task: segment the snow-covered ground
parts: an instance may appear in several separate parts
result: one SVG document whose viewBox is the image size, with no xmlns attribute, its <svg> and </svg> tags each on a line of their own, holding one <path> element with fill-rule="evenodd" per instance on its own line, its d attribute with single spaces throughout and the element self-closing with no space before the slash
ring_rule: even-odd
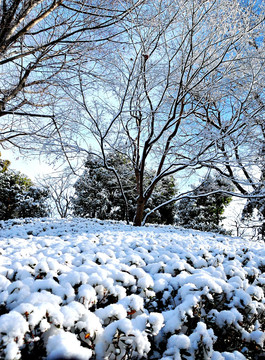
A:
<svg viewBox="0 0 265 360">
<path fill-rule="evenodd" d="M 119 223 L 79 219 L 62 220 L 42 219 L 0 221 L 0 359 L 7 359 L 118 359 L 161 359 L 165 360 L 198 359 L 228 360 L 237 359 L 261 359 L 264 353 L 265 329 L 265 249 L 264 242 L 247 242 L 242 239 L 163 226 L 136 228 Z"/>
</svg>

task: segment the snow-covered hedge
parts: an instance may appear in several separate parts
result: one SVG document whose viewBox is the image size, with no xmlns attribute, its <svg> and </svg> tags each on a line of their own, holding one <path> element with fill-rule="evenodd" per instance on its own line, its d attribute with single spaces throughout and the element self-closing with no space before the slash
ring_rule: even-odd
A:
<svg viewBox="0 0 265 360">
<path fill-rule="evenodd" d="M 75 219 L 70 220 L 27 219 L 0 222 L 0 359 L 77 359 L 154 359 L 172 360 L 211 359 L 215 360 L 252 359 L 261 359 L 264 353 L 265 332 L 265 247 L 263 242 L 246 242 L 241 239 L 166 227 L 149 227 L 137 229 L 120 223 Z"/>
</svg>

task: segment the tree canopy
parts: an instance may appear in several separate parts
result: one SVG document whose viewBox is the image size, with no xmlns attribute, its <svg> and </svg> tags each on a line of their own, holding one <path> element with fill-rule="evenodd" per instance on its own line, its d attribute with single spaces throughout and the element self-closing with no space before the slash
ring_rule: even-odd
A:
<svg viewBox="0 0 265 360">
<path fill-rule="evenodd" d="M 122 173 L 109 162 L 108 153 L 118 152 L 126 158 L 133 175 L 132 179 L 137 195 L 133 197 L 135 204 L 134 225 L 141 225 L 152 198 L 164 180 L 173 175 L 179 184 L 184 179 L 214 170 L 224 178 L 231 180 L 234 187 L 233 195 L 257 201 L 263 198 L 262 187 L 265 136 L 264 125 L 265 93 L 264 43 L 265 3 L 259 0 L 239 1 L 233 0 L 159 0 L 154 3 L 149 0 L 107 1 L 98 0 L 94 3 L 85 1 L 3 0 L 0 10 L 1 35 L 0 46 L 1 87 L 0 96 L 0 144 L 48 155 L 52 162 L 63 158 L 74 173 L 78 173 L 78 166 L 89 156 L 96 156 L 101 162 L 103 167 L 116 178 L 127 211 L 129 204 Z"/>
<path fill-rule="evenodd" d="M 120 39 L 122 46 L 116 45 L 115 52 L 106 55 L 100 64 L 105 71 L 104 82 L 98 82 L 97 92 L 91 93 L 90 84 L 91 74 L 81 72 L 77 73 L 80 79 L 77 100 L 80 111 L 80 118 L 76 122 L 79 130 L 76 138 L 69 136 L 69 154 L 75 149 L 79 149 L 80 153 L 93 153 L 100 157 L 107 169 L 106 155 L 108 151 L 119 151 L 129 159 L 135 174 L 134 181 L 138 192 L 135 219 L 135 225 L 141 225 L 148 201 L 156 187 L 163 178 L 174 174 L 178 178 L 188 177 L 206 169 L 214 169 L 225 178 L 230 179 L 239 195 L 246 198 L 252 195 L 249 186 L 256 186 L 255 173 L 260 170 L 261 162 L 260 148 L 264 140 L 263 118 L 264 76 L 263 55 L 264 45 L 261 39 L 264 33 L 263 5 L 256 1 L 250 1 L 246 4 L 235 1 L 200 1 L 196 0 L 180 1 L 161 0 L 151 7 L 146 3 L 134 9 L 130 17 L 120 24 L 125 29 Z M 145 181 L 148 177 L 148 166 L 151 162 L 155 171 L 151 182 Z M 96 145 L 91 152 L 89 140 L 92 136 Z M 258 169 L 253 172 L 253 161 Z M 143 21 L 143 10 L 146 16 Z"/>
</svg>

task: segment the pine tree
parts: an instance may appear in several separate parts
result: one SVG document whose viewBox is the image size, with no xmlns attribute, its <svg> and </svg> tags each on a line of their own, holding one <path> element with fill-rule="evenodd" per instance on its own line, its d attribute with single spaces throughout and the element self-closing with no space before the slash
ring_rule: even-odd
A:
<svg viewBox="0 0 265 360">
<path fill-rule="evenodd" d="M 85 164 L 86 169 L 74 185 L 75 195 L 72 199 L 73 209 L 75 215 L 78 216 L 91 218 L 125 220 L 125 204 L 121 195 L 121 191 L 117 180 L 113 173 L 104 168 L 103 163 L 91 155 L 87 160 Z M 131 180 L 132 172 L 129 168 L 125 158 L 124 159 L 118 155 L 111 155 L 108 160 L 109 166 L 115 166 L 123 176 L 123 184 L 127 195 L 130 194 L 133 189 L 133 184 L 131 184 Z M 132 202 L 129 200 L 129 217 L 132 210 Z"/>
<path fill-rule="evenodd" d="M 171 199 L 175 196 L 176 192 L 176 186 L 175 181 L 173 176 L 169 176 L 162 179 L 157 185 L 153 193 L 147 203 L 148 208 L 144 211 L 146 212 Z M 147 221 L 151 223 L 173 224 L 175 219 L 175 205 L 173 201 L 170 204 L 163 206 L 157 211 L 149 216 Z"/>
<path fill-rule="evenodd" d="M 0 220 L 7 220 L 13 218 L 38 217 L 48 216 L 49 212 L 48 206 L 46 205 L 46 201 L 49 195 L 48 191 L 49 190 L 35 187 L 31 180 L 26 176 L 8 169 L 10 163 L 9 161 L 0 159 Z"/>
<path fill-rule="evenodd" d="M 223 215 L 225 207 L 232 201 L 232 197 L 223 193 L 217 193 L 206 196 L 202 196 L 200 195 L 219 190 L 223 190 L 232 191 L 232 186 L 226 180 L 218 176 L 212 177 L 208 176 L 206 180 L 197 188 L 194 190 L 192 194 L 195 198 L 184 198 L 180 200 L 176 207 L 176 224 L 185 228 L 190 228 L 203 231 L 209 231 L 223 233 L 227 233 L 221 226 L 221 222 L 224 218 Z"/>
<path fill-rule="evenodd" d="M 75 191 L 75 195 L 72 199 L 73 209 L 74 215 L 83 217 L 105 219 L 125 220 L 126 212 L 126 207 L 117 178 L 114 175 L 114 173 L 104 168 L 102 161 L 90 155 L 85 164 L 86 169 L 74 185 Z M 134 171 L 126 157 L 116 153 L 109 155 L 108 162 L 108 166 L 115 168 L 120 175 L 120 179 L 128 202 L 128 218 L 132 222 L 135 214 L 137 194 L 135 182 L 135 176 Z M 146 212 L 154 208 L 163 202 L 169 200 L 176 192 L 174 177 L 163 178 L 158 185 L 152 195 L 147 204 Z M 169 224 L 174 222 L 174 205 L 171 204 L 161 208 L 150 217 L 148 221 L 154 223 L 162 223 Z M 154 173 L 150 170 L 147 178 L 151 181 Z"/>
</svg>

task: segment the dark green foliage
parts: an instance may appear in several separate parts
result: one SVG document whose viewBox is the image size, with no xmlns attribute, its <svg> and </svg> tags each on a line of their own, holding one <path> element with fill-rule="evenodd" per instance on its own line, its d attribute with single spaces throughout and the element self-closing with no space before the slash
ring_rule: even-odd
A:
<svg viewBox="0 0 265 360">
<path fill-rule="evenodd" d="M 104 168 L 102 161 L 96 158 L 91 156 L 87 160 L 85 165 L 86 169 L 75 184 L 75 195 L 72 199 L 74 215 L 83 217 L 92 218 L 121 220 L 125 220 L 126 216 L 126 207 L 117 178 L 113 172 Z M 118 154 L 112 154 L 108 160 L 108 166 L 116 169 L 119 175 L 128 203 L 128 215 L 129 221 L 133 221 L 135 213 L 136 207 L 137 194 L 134 170 L 127 158 Z M 174 196 L 176 189 L 173 176 L 162 179 L 156 187 L 146 205 L 146 213 L 160 204 L 170 199 Z M 157 223 L 172 224 L 174 220 L 174 205 L 170 204 L 153 213 L 148 219 L 148 222 Z M 150 182 L 154 174 L 150 170 L 146 182 L 146 186 Z"/>
<path fill-rule="evenodd" d="M 173 176 L 169 177 L 166 177 L 162 179 L 155 189 L 150 199 L 148 200 L 147 205 L 148 208 L 145 210 L 150 210 L 163 203 L 173 198 L 176 194 L 176 187 L 175 182 Z M 147 222 L 154 223 L 173 224 L 175 215 L 175 205 L 172 201 L 171 203 L 161 207 L 159 210 L 149 216 Z"/>
<path fill-rule="evenodd" d="M 2 169 L 0 172 L 0 220 L 6 220 L 14 218 L 39 217 L 48 216 L 49 213 L 48 208 L 45 202 L 49 195 L 48 190 L 35 187 L 30 179 L 23 175 L 12 171 L 7 168 L 5 161 L 1 160 L 0 164 Z"/>
<path fill-rule="evenodd" d="M 194 190 L 192 194 L 196 198 L 185 198 L 179 201 L 176 207 L 177 211 L 176 221 L 177 225 L 187 228 L 191 228 L 197 230 L 218 232 L 223 233 L 227 232 L 219 225 L 223 219 L 224 208 L 232 201 L 232 197 L 223 193 L 217 193 L 206 196 L 199 196 L 201 195 L 219 190 L 225 190 L 230 191 L 233 189 L 230 183 L 229 183 L 224 179 L 218 176 L 214 177 L 209 176 L 199 187 Z"/>
<path fill-rule="evenodd" d="M 17 196 L 19 203 L 16 209 L 19 215 L 18 217 L 26 218 L 27 217 L 43 217 L 49 215 L 49 210 L 46 204 L 46 200 L 48 199 L 49 195 L 49 191 L 44 188 L 39 188 L 34 186 L 30 186 L 28 190 L 24 193 Z"/>
<path fill-rule="evenodd" d="M 89 157 L 85 164 L 86 169 L 82 175 L 74 185 L 75 191 L 75 195 L 72 200 L 74 212 L 76 216 L 91 218 L 108 219 L 113 219 L 122 220 L 125 216 L 125 206 L 124 201 L 122 198 L 120 188 L 118 182 L 113 173 L 105 169 L 101 161 L 93 157 Z M 127 164 L 117 160 L 116 166 L 124 175 L 127 179 L 125 189 L 128 194 L 131 190 L 132 185 L 128 176 L 132 174 L 129 168 L 129 174 Z M 110 162 L 114 162 L 112 158 Z M 114 164 L 110 163 L 110 167 Z"/>
</svg>

